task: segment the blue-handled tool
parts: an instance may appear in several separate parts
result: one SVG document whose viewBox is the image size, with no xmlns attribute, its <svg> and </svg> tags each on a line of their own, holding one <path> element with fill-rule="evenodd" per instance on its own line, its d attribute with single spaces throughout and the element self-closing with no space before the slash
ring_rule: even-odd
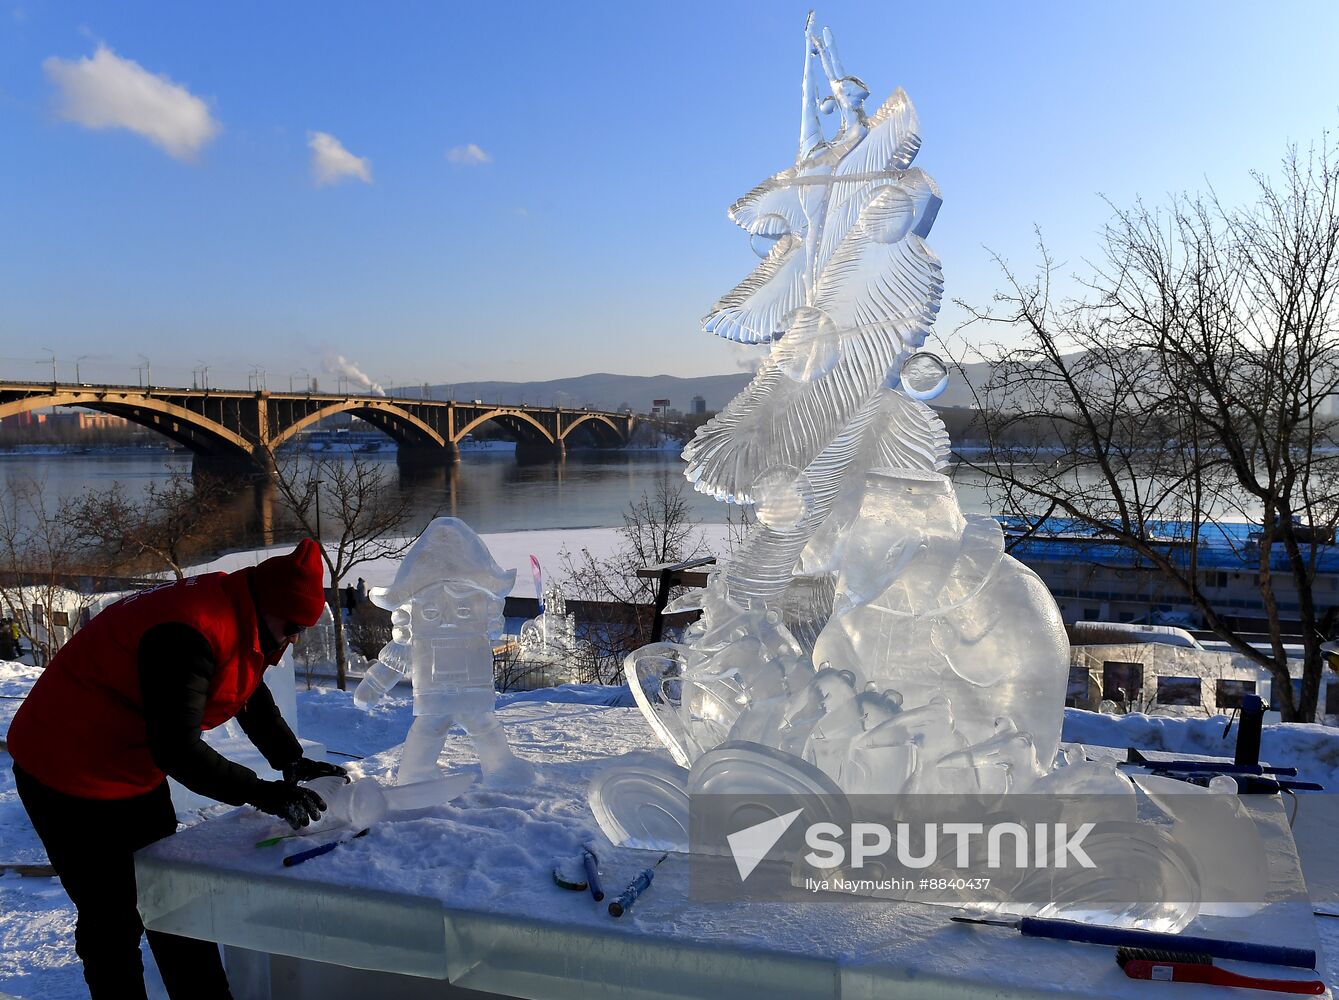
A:
<svg viewBox="0 0 1339 1000">
<path fill-rule="evenodd" d="M 289 867 L 297 865 L 314 858 L 330 852 L 337 847 L 367 834 L 370 830 L 364 829 L 350 837 L 334 841 L 286 856 L 283 860 L 283 865 Z"/>
<path fill-rule="evenodd" d="M 619 917 L 629 910 L 640 896 L 652 883 L 656 869 L 668 856 L 667 851 L 651 866 L 645 869 L 629 884 L 618 898 L 609 904 L 608 911 L 611 916 Z"/>
<path fill-rule="evenodd" d="M 1284 946 L 1224 940 L 1191 935 L 1165 933 L 1129 928 L 1117 928 L 1056 919 L 1025 917 L 1018 920 L 1003 920 L 958 916 L 950 919 L 957 922 L 1009 927 L 1020 931 L 1022 935 L 1118 947 L 1154 949 L 1167 951 L 1203 953 L 1214 958 L 1309 969 L 1316 968 L 1316 954 L 1313 950 Z"/>
<path fill-rule="evenodd" d="M 593 898 L 597 902 L 602 901 L 605 897 L 598 875 L 598 859 L 594 852 L 587 846 L 583 846 L 583 862 L 587 880 L 587 884 Z"/>
</svg>

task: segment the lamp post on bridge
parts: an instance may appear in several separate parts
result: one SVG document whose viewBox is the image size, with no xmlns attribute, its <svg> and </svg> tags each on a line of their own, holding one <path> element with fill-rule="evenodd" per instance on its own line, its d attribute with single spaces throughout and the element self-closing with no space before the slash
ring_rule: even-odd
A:
<svg viewBox="0 0 1339 1000">
<path fill-rule="evenodd" d="M 306 376 L 306 381 L 305 390 L 310 396 L 311 390 L 311 372 L 304 368 L 289 374 L 289 390 L 290 394 L 294 392 L 294 387 L 293 380 L 295 375 L 302 375 Z"/>
<path fill-rule="evenodd" d="M 311 486 L 315 508 L 315 522 L 316 540 L 318 547 L 322 545 L 321 516 L 320 513 L 320 489 L 324 481 L 319 479 L 312 482 Z"/>
<path fill-rule="evenodd" d="M 55 352 L 51 349 L 47 347 L 40 348 L 51 354 L 50 362 L 52 367 L 52 382 L 53 386 L 58 383 L 57 370 L 57 364 Z M 45 360 L 35 362 L 39 364 L 46 364 Z"/>
<path fill-rule="evenodd" d="M 89 355 L 76 356 L 75 363 L 75 382 L 78 384 L 82 384 L 80 372 L 79 362 L 93 356 Z"/>
<path fill-rule="evenodd" d="M 143 383 L 145 388 L 152 388 L 151 363 L 149 357 L 139 353 L 138 357 L 145 363 L 141 368 L 137 368 L 137 372 L 143 372 Z"/>
</svg>

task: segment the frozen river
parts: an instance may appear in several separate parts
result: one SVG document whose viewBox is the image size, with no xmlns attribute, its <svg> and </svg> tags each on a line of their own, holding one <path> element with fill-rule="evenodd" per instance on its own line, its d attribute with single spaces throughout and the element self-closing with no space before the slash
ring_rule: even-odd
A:
<svg viewBox="0 0 1339 1000">
<path fill-rule="evenodd" d="M 383 464 L 396 488 L 408 496 L 417 513 L 425 518 L 434 511 L 461 517 L 477 531 L 486 533 L 533 529 L 569 529 L 622 526 L 622 513 L 644 494 L 653 495 L 662 479 L 681 487 L 695 518 L 705 523 L 725 523 L 727 506 L 694 492 L 683 478 L 684 464 L 675 452 L 571 452 L 563 462 L 520 466 L 508 452 L 464 452 L 459 466 L 401 477 L 392 452 L 371 459 Z M 190 455 L 161 450 L 119 454 L 29 455 L 0 455 L 0 485 L 7 494 L 33 479 L 43 483 L 48 503 L 55 497 L 75 497 L 87 488 L 104 489 L 119 480 L 133 495 L 151 482 L 164 480 L 172 470 L 190 471 Z M 988 510 L 984 490 L 965 473 L 957 488 L 963 508 L 972 511 Z"/>
</svg>

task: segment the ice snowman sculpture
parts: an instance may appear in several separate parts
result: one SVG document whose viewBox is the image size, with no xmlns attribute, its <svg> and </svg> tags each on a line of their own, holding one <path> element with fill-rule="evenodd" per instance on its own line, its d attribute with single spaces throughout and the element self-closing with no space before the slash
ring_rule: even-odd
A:
<svg viewBox="0 0 1339 1000">
<path fill-rule="evenodd" d="M 392 638 L 382 649 L 353 694 L 357 707 L 370 710 L 404 675 L 412 676 L 414 721 L 407 736 L 396 778 L 399 786 L 438 777 L 437 760 L 452 724 L 461 726 L 472 740 L 486 780 L 524 781 L 530 777 L 530 766 L 513 755 L 495 714 L 492 640 L 502 633 L 504 600 L 514 584 L 515 570 L 502 571 L 476 533 L 456 517 L 433 519 L 407 553 L 390 588 L 373 588 L 368 597 L 377 606 L 391 612 Z"/>
</svg>

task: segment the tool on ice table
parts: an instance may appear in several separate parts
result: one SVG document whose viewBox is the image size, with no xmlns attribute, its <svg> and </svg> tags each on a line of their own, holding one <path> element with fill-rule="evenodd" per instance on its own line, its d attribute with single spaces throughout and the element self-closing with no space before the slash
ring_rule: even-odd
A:
<svg viewBox="0 0 1339 1000">
<path fill-rule="evenodd" d="M 1215 967 L 1211 955 L 1199 953 L 1122 947 L 1117 950 L 1116 960 L 1129 978 L 1153 981 L 1199 983 L 1304 995 L 1321 995 L 1325 990 L 1325 984 L 1318 980 L 1272 979 L 1242 975 Z"/>
<path fill-rule="evenodd" d="M 297 865 L 314 858 L 330 852 L 340 845 L 348 843 L 367 834 L 370 830 L 366 828 L 348 837 L 337 840 L 287 856 L 283 860 L 283 865 L 289 867 Z"/>
<path fill-rule="evenodd" d="M 1184 934 L 1171 934 L 1131 928 L 1120 928 L 1063 920 L 1032 917 L 1025 917 L 1015 920 L 1003 920 L 965 916 L 954 916 L 950 919 L 956 922 L 1006 927 L 1019 930 L 1023 935 L 1084 943 L 1121 947 L 1155 949 L 1168 952 L 1196 952 L 1215 958 L 1310 969 L 1316 968 L 1316 954 L 1314 950 L 1286 946 L 1224 940 Z"/>
<path fill-rule="evenodd" d="M 602 901 L 605 896 L 598 876 L 598 858 L 590 847 L 583 845 L 583 864 L 587 879 L 587 884 L 593 898 L 596 902 Z"/>
<path fill-rule="evenodd" d="M 572 891 L 585 891 L 588 887 L 588 882 L 576 877 L 569 877 L 558 864 L 552 868 L 552 881 L 560 888 Z"/>
<path fill-rule="evenodd" d="M 609 904 L 608 911 L 611 916 L 619 917 L 629 910 L 644 891 L 651 885 L 657 868 L 668 856 L 667 851 L 652 865 L 644 870 L 628 885 L 620 896 Z"/>
</svg>

